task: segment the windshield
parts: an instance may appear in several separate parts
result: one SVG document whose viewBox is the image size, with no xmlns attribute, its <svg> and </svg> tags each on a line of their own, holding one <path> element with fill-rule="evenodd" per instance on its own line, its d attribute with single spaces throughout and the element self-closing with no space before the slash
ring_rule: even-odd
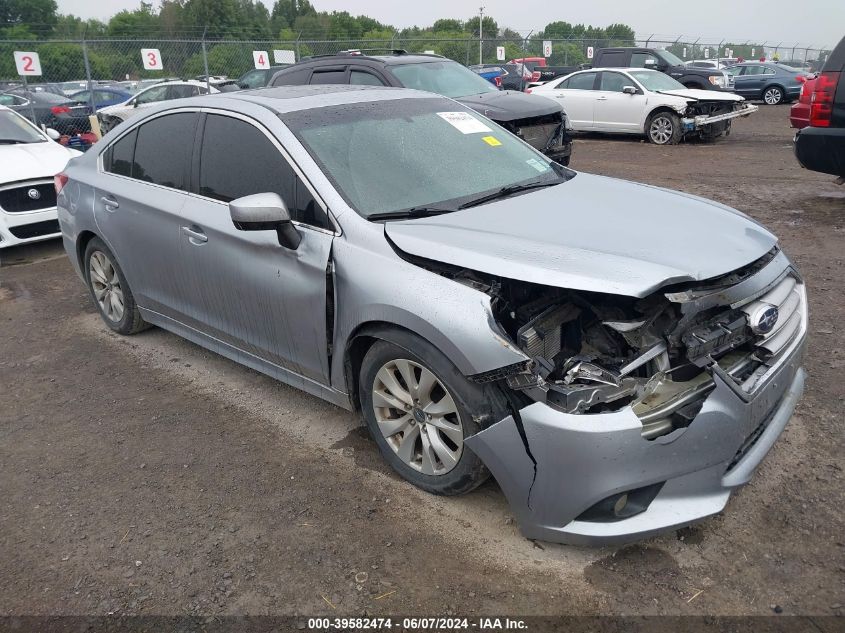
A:
<svg viewBox="0 0 845 633">
<path fill-rule="evenodd" d="M 669 51 L 667 50 L 660 50 L 659 55 L 669 64 L 675 66 L 683 66 L 685 62 Z"/>
<path fill-rule="evenodd" d="M 282 115 L 283 120 L 303 144 L 350 206 L 363 216 L 431 206 L 450 211 L 480 195 L 490 193 L 511 185 L 539 181 L 551 184 L 565 180 L 549 159 L 490 121 L 452 101 L 436 98 L 425 98 L 350 104 L 308 110 Z"/>
<path fill-rule="evenodd" d="M 431 92 L 452 98 L 457 98 L 487 92 L 498 91 L 495 86 L 467 68 L 455 62 L 449 61 L 430 62 L 396 65 L 390 66 L 391 71 L 400 81 L 404 87 Z"/>
<path fill-rule="evenodd" d="M 0 144 L 17 143 L 29 143 L 44 142 L 47 140 L 40 134 L 22 117 L 12 112 L 0 110 Z"/>
<path fill-rule="evenodd" d="M 646 89 L 652 91 L 686 89 L 681 83 L 663 73 L 658 71 L 638 70 L 633 70 L 628 73 L 639 82 Z"/>
</svg>

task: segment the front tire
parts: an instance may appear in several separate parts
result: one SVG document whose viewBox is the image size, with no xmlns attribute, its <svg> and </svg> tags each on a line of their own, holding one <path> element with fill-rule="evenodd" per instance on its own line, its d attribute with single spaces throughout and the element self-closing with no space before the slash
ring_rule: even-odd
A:
<svg viewBox="0 0 845 633">
<path fill-rule="evenodd" d="M 763 101 L 768 105 L 778 105 L 784 102 L 785 98 L 784 90 L 778 86 L 770 86 L 765 89 L 763 93 Z"/>
<path fill-rule="evenodd" d="M 383 340 L 375 342 L 364 357 L 359 377 L 359 394 L 364 419 L 384 458 L 396 472 L 409 482 L 430 493 L 444 495 L 460 495 L 475 489 L 489 477 L 489 471 L 480 459 L 464 445 L 464 439 L 481 431 L 487 425 L 498 421 L 506 415 L 501 396 L 486 388 L 468 381 L 443 354 L 428 342 L 412 334 L 401 335 L 402 346 Z"/>
<path fill-rule="evenodd" d="M 123 272 L 108 247 L 98 238 L 94 238 L 87 245 L 83 260 L 86 284 L 103 321 L 115 332 L 125 335 L 135 334 L 149 327 L 141 316 Z"/>
<path fill-rule="evenodd" d="M 678 116 L 669 112 L 663 111 L 652 114 L 649 118 L 646 125 L 646 135 L 651 143 L 659 145 L 675 145 L 679 143 L 683 135 L 681 128 L 681 122 Z"/>
</svg>

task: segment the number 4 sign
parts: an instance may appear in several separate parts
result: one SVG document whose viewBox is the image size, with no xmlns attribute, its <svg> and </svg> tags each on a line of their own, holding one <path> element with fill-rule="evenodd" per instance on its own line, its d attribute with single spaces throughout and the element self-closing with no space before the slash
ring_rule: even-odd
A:
<svg viewBox="0 0 845 633">
<path fill-rule="evenodd" d="M 32 52 L 14 51 L 14 57 L 18 75 L 23 76 L 38 76 L 42 75 L 40 60 L 38 53 Z"/>
<path fill-rule="evenodd" d="M 269 57 L 267 51 L 253 51 L 254 65 L 256 69 L 265 69 L 270 68 L 270 64 Z"/>
<path fill-rule="evenodd" d="M 143 65 L 144 69 L 149 70 L 163 70 L 163 63 L 159 49 L 141 49 Z"/>
</svg>

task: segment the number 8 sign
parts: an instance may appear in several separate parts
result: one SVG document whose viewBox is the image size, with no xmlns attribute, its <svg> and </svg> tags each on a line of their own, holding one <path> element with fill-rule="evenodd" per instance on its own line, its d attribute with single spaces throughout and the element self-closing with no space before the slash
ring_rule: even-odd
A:
<svg viewBox="0 0 845 633">
<path fill-rule="evenodd" d="M 141 49 L 143 66 L 146 70 L 163 70 L 163 63 L 159 49 Z"/>
<path fill-rule="evenodd" d="M 38 76 L 42 75 L 40 60 L 38 53 L 34 52 L 14 51 L 14 57 L 18 75 L 23 76 Z"/>
</svg>

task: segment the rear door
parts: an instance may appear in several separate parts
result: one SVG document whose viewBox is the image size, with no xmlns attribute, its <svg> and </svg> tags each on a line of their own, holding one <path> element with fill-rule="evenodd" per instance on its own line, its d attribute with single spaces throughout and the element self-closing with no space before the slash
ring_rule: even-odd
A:
<svg viewBox="0 0 845 633">
<path fill-rule="evenodd" d="M 187 187 L 194 135 L 199 116 L 198 112 L 177 112 L 155 117 L 126 133 L 109 146 L 102 156 L 102 170 L 96 178 L 94 212 L 98 227 L 122 268 L 140 306 L 176 318 L 182 303 L 179 290 L 175 282 L 174 271 L 178 269 L 179 231 L 182 207 L 188 197 Z"/>
<path fill-rule="evenodd" d="M 622 73 L 613 71 L 601 71 L 599 79 L 599 85 L 596 94 L 594 114 L 594 128 L 599 131 L 614 132 L 630 132 L 641 133 L 643 128 L 643 122 L 647 99 L 634 81 Z M 625 86 L 631 86 L 637 88 L 637 94 L 628 94 L 621 91 Z"/>
<path fill-rule="evenodd" d="M 545 91 L 537 93 L 551 96 L 560 102 L 569 118 L 570 122 L 575 130 L 585 131 L 594 129 L 594 113 L 597 95 L 595 88 L 598 72 L 583 72 L 571 76 L 557 84 L 551 91 L 550 95 Z"/>
<path fill-rule="evenodd" d="M 329 378 L 326 304 L 327 270 L 334 232 L 324 205 L 272 133 L 258 122 L 239 114 L 209 111 L 200 129 L 194 172 L 196 194 L 184 206 L 180 237 L 181 263 L 178 273 L 181 292 L 187 304 L 187 324 L 247 353 L 327 385 Z M 242 196 L 268 192 L 277 193 L 285 202 L 303 240 L 295 251 L 281 246 L 275 231 L 240 231 L 234 227 L 227 204 Z"/>
</svg>

